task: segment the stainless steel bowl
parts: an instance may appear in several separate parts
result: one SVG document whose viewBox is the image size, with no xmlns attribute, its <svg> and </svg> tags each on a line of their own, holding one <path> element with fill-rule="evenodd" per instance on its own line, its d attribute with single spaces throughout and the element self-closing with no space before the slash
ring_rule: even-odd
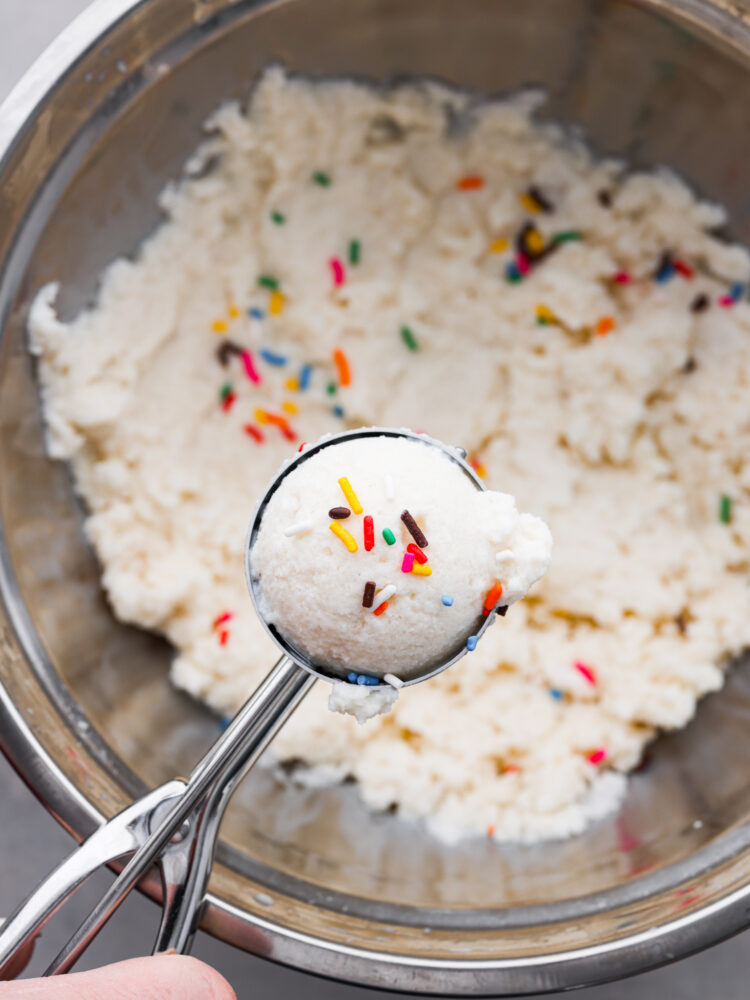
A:
<svg viewBox="0 0 750 1000">
<path fill-rule="evenodd" d="M 745 5 L 681 0 L 281 0 L 271 3 L 218 0 L 99 0 L 43 55 L 0 112 L 0 515 L 0 683 L 0 743 L 17 768 L 57 818 L 80 838 L 143 791 L 193 763 L 216 732 L 216 719 L 167 685 L 168 647 L 157 639 L 114 622 L 99 592 L 97 567 L 81 536 L 81 515 L 64 468 L 45 459 L 33 369 L 23 345 L 29 299 L 44 281 L 62 280 L 64 312 L 74 313 L 92 299 L 99 272 L 115 255 L 131 253 L 159 220 L 154 197 L 199 140 L 201 119 L 223 98 L 245 96 L 261 68 L 273 59 L 313 76 L 348 74 L 375 80 L 425 73 L 491 94 L 535 82 L 550 89 L 547 115 L 581 124 L 596 147 L 639 164 L 672 163 L 701 191 L 728 204 L 735 236 L 750 243 L 750 205 L 745 174 L 749 160 L 750 24 Z M 657 743 L 647 768 L 635 776 L 619 815 L 566 842 L 523 848 L 474 842 L 450 849 L 388 815 L 370 816 L 351 789 L 303 790 L 257 769 L 231 805 L 204 928 L 246 949 L 304 969 L 369 985 L 441 994 L 515 994 L 589 983 L 641 970 L 707 945 L 750 924 L 750 670 L 739 664 L 721 693 L 706 699 L 688 730 Z"/>
</svg>

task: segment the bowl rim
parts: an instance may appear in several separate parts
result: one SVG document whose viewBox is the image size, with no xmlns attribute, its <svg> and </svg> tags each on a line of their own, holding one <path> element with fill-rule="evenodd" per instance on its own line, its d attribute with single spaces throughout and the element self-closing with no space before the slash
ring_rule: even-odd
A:
<svg viewBox="0 0 750 1000">
<path fill-rule="evenodd" d="M 383 952 L 319 938 L 250 913 L 209 891 L 201 928 L 235 945 L 314 974 L 388 990 L 457 995 L 521 995 L 594 984 L 646 971 L 714 944 L 750 926 L 750 887 L 749 883 L 665 923 L 603 943 L 537 956 L 492 959 L 428 958 Z M 4 169 L 25 132 L 71 68 L 118 25 L 150 0 L 94 0 L 48 47 L 29 68 L 0 107 L 0 172 Z M 52 757 L 14 701 L 11 692 L 0 683 L 0 749 L 42 804 L 79 841 L 105 821 L 105 815 L 88 799 Z M 0 593 L 14 638 L 48 695 L 63 696 L 72 718 L 86 718 L 50 665 L 43 679 L 45 656 L 36 655 L 40 643 L 18 592 L 4 538 L 0 527 Z M 690 25 L 739 52 L 750 53 L 750 26 L 738 11 L 730 12 L 703 0 L 638 0 L 639 6 Z M 686 860 L 701 859 L 700 871 L 721 863 L 732 851 L 727 841 L 739 832 L 731 829 Z M 232 6 L 236 14 L 285 0 L 235 0 Z M 144 887 L 148 895 L 160 900 L 161 888 L 155 879 Z M 657 874 L 637 880 L 645 888 L 647 883 L 660 881 Z M 681 861 L 662 872 L 687 864 Z"/>
</svg>

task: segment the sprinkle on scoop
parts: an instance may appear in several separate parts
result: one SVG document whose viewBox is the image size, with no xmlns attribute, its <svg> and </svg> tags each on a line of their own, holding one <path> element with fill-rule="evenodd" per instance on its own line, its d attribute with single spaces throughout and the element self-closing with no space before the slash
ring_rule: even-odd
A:
<svg viewBox="0 0 750 1000">
<path fill-rule="evenodd" d="M 374 546 L 374 522 L 372 516 L 366 515 L 363 520 L 363 533 L 364 547 L 366 551 L 371 551 Z"/>
<path fill-rule="evenodd" d="M 417 545 L 422 549 L 428 547 L 428 541 L 424 534 L 409 511 L 405 509 L 401 515 L 401 519 Z"/>
<path fill-rule="evenodd" d="M 374 581 L 366 581 L 363 594 L 362 605 L 365 608 L 370 608 L 372 607 L 375 595 L 376 585 Z"/>
<path fill-rule="evenodd" d="M 346 477 L 340 477 L 338 482 L 342 490 L 351 509 L 356 516 L 363 512 L 363 508 L 358 498 Z"/>
<path fill-rule="evenodd" d="M 357 543 L 352 535 L 336 521 L 332 521 L 329 525 L 329 529 L 341 540 L 350 553 L 356 552 L 358 548 Z"/>
<path fill-rule="evenodd" d="M 295 536 L 303 533 L 312 529 L 313 525 L 313 522 L 308 520 L 297 522 L 284 529 L 284 535 L 288 537 Z"/>
</svg>

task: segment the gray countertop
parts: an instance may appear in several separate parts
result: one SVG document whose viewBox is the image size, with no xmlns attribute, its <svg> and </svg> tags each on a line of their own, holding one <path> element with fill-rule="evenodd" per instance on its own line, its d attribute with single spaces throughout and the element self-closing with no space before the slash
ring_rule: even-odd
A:
<svg viewBox="0 0 750 1000">
<path fill-rule="evenodd" d="M 6 915 L 42 876 L 70 850 L 73 842 L 36 801 L 8 765 L 0 757 L 0 914 Z M 626 981 L 580 992 L 581 1000 L 659 1000 L 666 996 L 689 1000 L 708 996 L 729 1000 L 747 997 L 750 968 L 750 937 L 746 934 L 673 966 Z M 194 953 L 213 965 L 229 979 L 241 999 L 283 996 L 329 997 L 333 1000 L 364 1000 L 377 994 L 362 989 L 315 979 L 247 955 L 204 935 L 199 935 Z M 17 78 L 60 29 L 86 6 L 87 0 L 0 0 L 0 98 L 4 97 Z M 89 967 L 148 952 L 157 926 L 157 908 L 135 893 L 91 948 L 79 967 Z M 44 959 L 75 929 L 85 910 L 110 878 L 102 872 L 60 913 L 44 933 L 30 971 L 39 973 Z"/>
</svg>

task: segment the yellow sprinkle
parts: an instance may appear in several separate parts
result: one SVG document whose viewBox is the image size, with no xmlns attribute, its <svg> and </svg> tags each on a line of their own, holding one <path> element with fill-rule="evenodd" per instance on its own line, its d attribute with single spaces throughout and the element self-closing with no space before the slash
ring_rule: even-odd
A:
<svg viewBox="0 0 750 1000">
<path fill-rule="evenodd" d="M 223 333 L 227 331 L 228 327 L 227 322 L 221 319 L 215 319 L 212 324 L 212 330 L 217 333 Z"/>
<path fill-rule="evenodd" d="M 427 564 L 420 564 L 415 560 L 414 564 L 411 571 L 415 575 L 424 576 L 428 576 L 432 574 L 432 567 Z"/>
<path fill-rule="evenodd" d="M 358 547 L 357 543 L 352 535 L 336 521 L 332 521 L 329 525 L 330 530 L 345 544 L 349 552 L 356 552 Z"/>
<path fill-rule="evenodd" d="M 258 423 L 263 424 L 269 424 L 270 420 L 269 416 L 265 410 L 261 409 L 255 409 L 255 418 Z"/>
<path fill-rule="evenodd" d="M 541 207 L 537 201 L 529 193 L 524 193 L 519 196 L 519 202 L 526 211 L 533 213 L 538 213 L 541 211 Z"/>
<path fill-rule="evenodd" d="M 497 254 L 502 253 L 508 249 L 509 245 L 508 239 L 504 238 L 498 238 L 491 243 L 489 249 L 490 253 Z"/>
<path fill-rule="evenodd" d="M 546 306 L 542 304 L 536 305 L 536 317 L 539 322 L 546 324 L 554 324 L 558 323 L 558 319 L 554 313 Z"/>
<path fill-rule="evenodd" d="M 287 414 L 294 415 L 298 413 L 298 408 L 293 402 L 289 401 L 284 401 L 282 404 L 282 408 Z"/>
<path fill-rule="evenodd" d="M 348 480 L 345 476 L 337 480 L 347 500 L 350 507 L 355 515 L 359 515 L 363 512 L 363 508 L 359 501 Z"/>
<path fill-rule="evenodd" d="M 540 232 L 536 229 L 532 229 L 527 232 L 525 239 L 526 245 L 529 251 L 533 254 L 540 254 L 544 249 L 545 245 L 544 240 Z"/>
<path fill-rule="evenodd" d="M 282 311 L 284 303 L 284 296 L 278 289 L 274 289 L 271 293 L 269 304 L 269 311 L 271 315 L 280 315 Z"/>
<path fill-rule="evenodd" d="M 237 306 L 232 304 L 228 308 L 228 313 L 231 318 L 236 318 L 240 316 L 240 311 Z"/>
<path fill-rule="evenodd" d="M 299 390 L 299 383 L 298 379 L 294 377 L 290 377 L 285 381 L 284 385 L 286 390 L 291 392 L 295 392 Z"/>
</svg>

